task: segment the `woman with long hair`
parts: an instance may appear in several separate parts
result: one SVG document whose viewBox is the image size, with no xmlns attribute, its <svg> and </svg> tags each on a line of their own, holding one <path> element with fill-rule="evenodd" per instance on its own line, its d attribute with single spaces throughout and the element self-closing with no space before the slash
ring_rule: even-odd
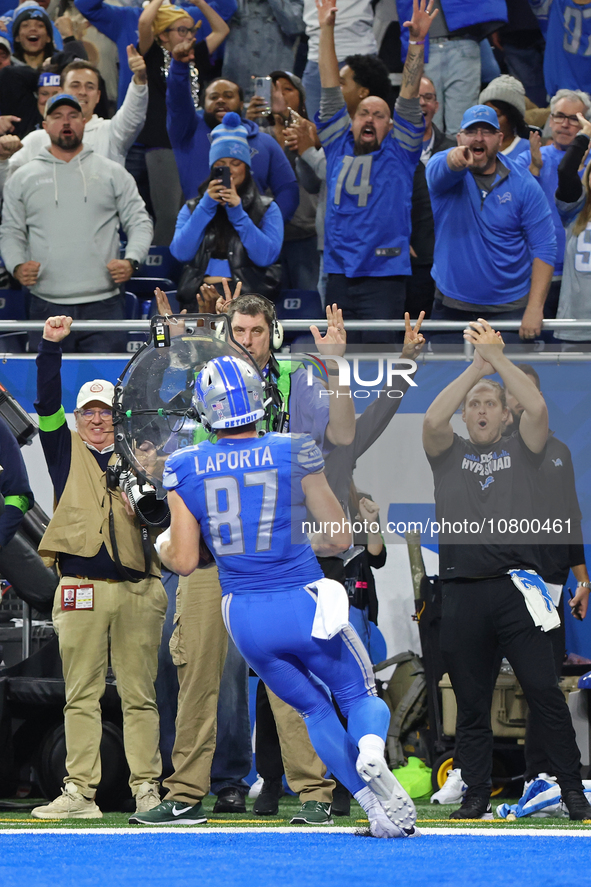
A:
<svg viewBox="0 0 591 887">
<path fill-rule="evenodd" d="M 319 267 L 318 239 L 316 226 L 319 198 L 322 182 L 287 141 L 294 125 L 311 128 L 318 146 L 315 127 L 309 122 L 305 99 L 305 91 L 300 78 L 287 71 L 275 71 L 270 74 L 272 85 L 271 113 L 265 116 L 264 98 L 255 95 L 249 105 L 246 116 L 259 124 L 260 130 L 272 136 L 282 148 L 297 178 L 300 198 L 295 214 L 286 222 L 283 247 L 281 255 L 282 267 L 282 285 L 284 289 L 317 290 Z"/>
<path fill-rule="evenodd" d="M 205 0 L 193 0 L 195 7 L 200 11 L 211 27 L 211 32 L 202 40 L 195 39 L 199 26 L 183 7 L 171 4 L 168 0 L 148 0 L 138 21 L 139 51 L 145 59 L 149 90 L 149 100 L 145 124 L 138 138 L 138 143 L 145 147 L 145 159 L 148 175 L 150 196 L 155 222 L 153 243 L 160 246 L 168 246 L 173 235 L 176 216 L 183 199 L 176 163 L 166 128 L 166 82 L 173 52 L 181 43 L 185 49 L 190 46 L 191 86 L 194 103 L 198 103 L 200 81 L 209 74 L 211 66 L 210 56 L 221 44 L 229 32 L 228 26 Z"/>
<path fill-rule="evenodd" d="M 591 191 L 590 186 L 591 164 L 587 164 L 581 180 L 580 168 L 588 151 L 591 137 L 591 123 L 579 112 L 578 117 L 581 129 L 567 150 L 558 168 L 558 187 L 556 193 L 556 204 L 566 230 L 566 244 L 563 275 L 556 318 L 574 318 L 580 320 L 591 320 Z M 555 330 L 554 337 L 565 342 L 591 342 L 591 330 L 579 329 Z"/>
<path fill-rule="evenodd" d="M 203 283 L 217 285 L 225 278 L 242 282 L 245 291 L 256 292 L 272 299 L 278 295 L 281 275 L 278 260 L 283 240 L 283 222 L 280 210 L 272 199 L 259 193 L 250 171 L 251 156 L 246 129 L 237 113 L 229 112 L 224 117 L 222 123 L 212 130 L 209 156 L 210 176 L 200 187 L 198 197 L 187 202 L 179 214 L 171 247 L 172 254 L 180 261 L 187 263 L 179 283 L 177 296 L 181 306 L 196 311 L 196 295 Z M 229 182 L 224 180 L 229 168 Z"/>
</svg>

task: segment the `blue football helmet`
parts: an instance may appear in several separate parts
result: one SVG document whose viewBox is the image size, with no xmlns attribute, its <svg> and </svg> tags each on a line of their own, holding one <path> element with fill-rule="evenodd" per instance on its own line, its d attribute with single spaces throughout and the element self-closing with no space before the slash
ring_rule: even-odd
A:
<svg viewBox="0 0 591 887">
<path fill-rule="evenodd" d="M 213 359 L 207 362 L 197 377 L 194 390 L 194 402 L 200 419 L 205 427 L 212 430 L 238 427 L 260 420 L 265 414 L 263 381 L 246 361 L 232 356 L 226 356 Z"/>
</svg>

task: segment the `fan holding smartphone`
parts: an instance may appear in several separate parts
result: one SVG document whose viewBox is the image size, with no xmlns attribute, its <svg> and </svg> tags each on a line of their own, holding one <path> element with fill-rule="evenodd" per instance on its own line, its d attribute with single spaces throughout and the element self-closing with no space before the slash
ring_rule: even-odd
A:
<svg viewBox="0 0 591 887">
<path fill-rule="evenodd" d="M 197 309 L 196 297 L 202 283 L 217 285 L 225 278 L 241 281 L 247 292 L 256 292 L 271 299 L 278 294 L 281 275 L 278 259 L 283 241 L 283 222 L 280 210 L 272 199 L 261 195 L 251 175 L 251 153 L 247 138 L 247 131 L 238 114 L 229 111 L 224 117 L 222 123 L 212 130 L 209 157 L 211 174 L 199 188 L 198 197 L 187 202 L 178 216 L 171 252 L 179 260 L 187 263 L 178 286 L 177 296 L 181 306 L 193 311 Z"/>
</svg>

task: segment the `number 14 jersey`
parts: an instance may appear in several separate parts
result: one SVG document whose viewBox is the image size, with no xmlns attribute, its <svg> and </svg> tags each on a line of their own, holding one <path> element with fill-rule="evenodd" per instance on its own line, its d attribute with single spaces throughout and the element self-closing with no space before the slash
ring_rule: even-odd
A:
<svg viewBox="0 0 591 887">
<path fill-rule="evenodd" d="M 393 111 L 393 129 L 386 136 L 377 151 L 356 156 L 350 118 L 345 106 L 328 121 L 319 125 L 319 137 L 326 153 L 328 190 L 325 224 L 324 269 L 326 273 L 343 274 L 347 277 L 406 275 L 411 273 L 410 256 L 411 205 L 414 172 L 421 155 L 424 123 L 417 127 Z"/>
<path fill-rule="evenodd" d="M 175 452 L 166 462 L 163 478 L 163 488 L 176 492 L 199 523 L 203 536 L 217 563 L 223 594 L 281 591 L 319 580 L 323 575 L 304 530 L 306 518 L 305 499 L 301 483 L 305 475 L 322 471 L 324 463 L 320 450 L 309 435 L 269 433 L 257 438 L 222 438 L 215 444 L 208 441 Z"/>
</svg>

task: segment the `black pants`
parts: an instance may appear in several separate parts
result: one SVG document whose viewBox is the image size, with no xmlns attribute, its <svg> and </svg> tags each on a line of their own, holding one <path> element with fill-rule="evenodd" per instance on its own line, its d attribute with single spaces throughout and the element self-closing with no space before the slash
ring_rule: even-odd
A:
<svg viewBox="0 0 591 887">
<path fill-rule="evenodd" d="M 535 718 L 530 711 L 527 718 L 524 750 L 526 767 L 525 774 L 526 780 L 536 778 L 539 773 L 544 772 L 554 775 L 551 765 L 547 757 L 541 738 L 543 731 Z M 547 633 L 547 635 L 551 642 L 554 662 L 557 678 L 560 679 L 565 655 L 565 631 L 562 598 L 558 609 L 561 615 L 561 626 Z"/>
<path fill-rule="evenodd" d="M 283 778 L 284 769 L 279 740 L 274 717 L 269 701 L 265 685 L 259 678 L 256 694 L 256 722 L 255 753 L 256 771 L 266 780 Z"/>
<path fill-rule="evenodd" d="M 406 278 L 402 276 L 348 278 L 343 275 L 330 273 L 328 277 L 326 293 L 326 304 L 336 303 L 342 309 L 344 320 L 402 320 L 404 316 L 404 309 L 406 293 Z M 348 331 L 347 336 L 348 343 L 375 343 L 382 344 L 402 342 L 404 337 L 402 332 L 374 330 L 376 331 Z"/>
<path fill-rule="evenodd" d="M 29 320 L 47 320 L 50 316 L 63 315 L 71 316 L 75 320 L 114 320 L 125 319 L 125 305 L 123 296 L 118 294 L 110 298 L 94 302 L 73 305 L 50 302 L 32 295 L 29 308 Z M 127 345 L 127 332 L 120 331 L 75 332 L 75 322 L 72 333 L 61 342 L 62 352 L 67 353 L 125 353 Z M 29 335 L 29 352 L 36 352 L 43 332 L 31 331 Z"/>
<path fill-rule="evenodd" d="M 440 643 L 445 665 L 448 671 L 457 701 L 456 745 L 463 777 L 471 796 L 487 797 L 490 792 L 493 737 L 490 721 L 493 686 L 492 676 L 498 647 L 510 663 L 523 690 L 539 734 L 539 740 L 563 793 L 573 789 L 581 790 L 580 757 L 569 712 L 557 679 L 551 639 L 533 624 L 522 595 L 507 575 L 493 579 L 445 582 L 443 586 Z"/>
</svg>

